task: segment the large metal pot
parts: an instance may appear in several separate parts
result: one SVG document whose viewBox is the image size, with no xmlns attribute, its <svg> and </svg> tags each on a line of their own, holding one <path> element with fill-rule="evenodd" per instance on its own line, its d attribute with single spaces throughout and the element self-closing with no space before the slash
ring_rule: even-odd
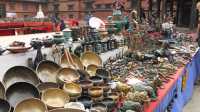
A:
<svg viewBox="0 0 200 112">
<path fill-rule="evenodd" d="M 39 78 L 42 82 L 52 82 L 56 83 L 57 81 L 57 73 L 60 68 L 61 67 L 57 64 L 51 61 L 46 61 L 48 60 L 40 62 L 38 66 L 37 67 L 36 71 Z"/>
<path fill-rule="evenodd" d="M 14 108 L 14 112 L 46 112 L 47 111 L 47 107 L 46 106 L 41 100 L 33 98 L 29 99 L 27 99 L 23 101 L 16 105 L 15 110 Z"/>
<path fill-rule="evenodd" d="M 4 74 L 3 81 L 5 88 L 7 88 L 11 85 L 17 82 L 27 82 L 32 84 L 35 85 L 39 84 L 39 80 L 35 72 L 29 68 L 24 66 L 15 66 L 11 68 L 7 70 L 8 71 Z"/>
<path fill-rule="evenodd" d="M 5 88 L 3 84 L 3 83 L 0 82 L 0 99 L 4 99 L 5 97 Z"/>
<path fill-rule="evenodd" d="M 86 68 L 89 66 L 87 65 L 91 65 L 102 66 L 102 61 L 100 57 L 101 56 L 99 56 L 93 52 L 86 52 L 84 53 L 83 53 L 81 57 L 80 56 L 81 61 Z"/>
<path fill-rule="evenodd" d="M 0 100 L 0 112 L 11 112 L 11 107 L 8 101 L 1 99 Z"/>
<path fill-rule="evenodd" d="M 39 96 L 39 92 L 37 88 L 33 85 L 29 83 L 23 82 L 18 82 L 14 84 L 9 87 L 6 91 L 6 98 L 11 105 L 13 107 L 14 107 L 20 102 L 26 99 L 31 98 L 39 98 L 40 94 Z"/>
<path fill-rule="evenodd" d="M 62 108 L 64 107 L 65 103 L 69 102 L 70 98 L 68 94 L 63 90 L 54 88 L 52 88 L 45 90 L 42 94 L 41 99 L 48 107 L 49 109 Z"/>
</svg>

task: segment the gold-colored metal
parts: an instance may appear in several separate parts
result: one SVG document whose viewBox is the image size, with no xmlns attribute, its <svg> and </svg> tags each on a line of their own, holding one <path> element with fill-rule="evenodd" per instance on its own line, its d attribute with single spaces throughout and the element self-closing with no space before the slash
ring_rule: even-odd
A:
<svg viewBox="0 0 200 112">
<path fill-rule="evenodd" d="M 41 100 L 48 106 L 48 108 L 52 109 L 57 108 L 63 108 L 65 104 L 65 103 L 69 102 L 70 98 L 68 94 L 63 90 L 61 89 L 52 88 L 45 90 L 42 94 Z"/>
<path fill-rule="evenodd" d="M 12 85 L 6 90 L 6 95 L 5 93 L 6 98 L 12 107 L 14 107 L 20 102 L 26 99 L 33 98 L 39 98 L 40 96 L 38 89 L 33 85 L 29 83 L 23 82 L 20 82 L 16 83 Z"/>
<path fill-rule="evenodd" d="M 38 90 L 41 92 L 47 89 L 52 88 L 59 88 L 59 84 L 51 82 L 44 82 L 46 83 L 41 83 L 37 85 Z"/>
<path fill-rule="evenodd" d="M 79 58 L 80 57 L 75 56 L 77 55 L 71 54 L 70 54 L 72 59 L 74 63 L 73 63 L 76 67 L 77 68 L 81 70 L 85 69 L 84 68 L 83 64 L 82 63 Z M 67 60 L 65 55 L 64 54 L 61 58 L 61 62 L 60 63 L 62 67 L 69 67 L 73 65 L 69 65 L 71 64 L 67 61 L 68 59 Z"/>
<path fill-rule="evenodd" d="M 11 107 L 8 101 L 1 99 L 0 100 L 0 112 L 11 112 Z"/>
<path fill-rule="evenodd" d="M 88 92 L 90 96 L 95 98 L 96 97 L 101 97 L 103 94 L 103 88 L 95 86 L 90 88 L 89 87 Z"/>
<path fill-rule="evenodd" d="M 15 66 L 11 68 L 7 70 L 8 71 L 4 74 L 3 78 L 3 82 L 6 89 L 7 88 L 11 85 L 17 82 L 27 82 L 32 84 L 35 85 L 39 84 L 39 79 L 34 71 L 28 68 L 29 67 L 21 66 Z"/>
<path fill-rule="evenodd" d="M 78 72 L 75 70 L 71 68 L 63 68 L 59 70 L 57 74 L 57 78 L 58 82 L 63 83 L 61 84 L 65 83 L 69 83 L 74 82 L 78 80 L 79 80 L 80 76 Z"/>
<path fill-rule="evenodd" d="M 29 99 L 27 99 L 23 101 L 18 104 L 17 105 L 14 110 L 14 112 L 46 112 L 47 111 L 47 107 L 46 106 L 41 100 L 33 98 Z"/>
<path fill-rule="evenodd" d="M 116 92 L 112 92 L 114 93 L 108 93 L 108 96 L 106 97 L 111 98 L 115 101 L 118 99 L 119 99 L 119 94 Z"/>
<path fill-rule="evenodd" d="M 60 68 L 61 67 L 57 64 L 51 61 L 42 61 L 38 66 L 36 70 L 37 74 L 39 78 L 42 82 L 52 82 L 56 83 L 57 81 L 57 73 Z"/>
<path fill-rule="evenodd" d="M 85 111 L 77 109 L 67 109 L 62 108 L 58 109 L 51 110 L 48 112 L 85 112 Z"/>
<path fill-rule="evenodd" d="M 0 82 L 0 99 L 5 99 L 5 88 L 2 82 Z"/>
<path fill-rule="evenodd" d="M 83 53 L 81 57 L 80 58 L 81 61 L 86 68 L 89 66 L 87 65 L 91 65 L 102 66 L 102 59 L 100 57 L 100 55 L 99 57 L 96 53 L 92 52 L 88 52 L 90 51 Z"/>
<path fill-rule="evenodd" d="M 88 65 L 86 70 L 90 75 L 91 76 L 95 76 L 96 75 L 96 71 L 98 68 L 98 66 L 91 64 L 93 65 Z"/>
<path fill-rule="evenodd" d="M 67 93 L 68 93 L 70 97 L 77 97 L 81 95 L 82 91 L 82 89 L 80 85 L 75 83 L 65 83 L 63 87 L 63 90 Z"/>
</svg>

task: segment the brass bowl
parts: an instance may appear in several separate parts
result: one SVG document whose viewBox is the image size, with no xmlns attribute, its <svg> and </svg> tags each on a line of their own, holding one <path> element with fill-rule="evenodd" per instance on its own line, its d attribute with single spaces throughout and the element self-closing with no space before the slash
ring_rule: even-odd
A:
<svg viewBox="0 0 200 112">
<path fill-rule="evenodd" d="M 42 82 L 52 82 L 56 83 L 57 81 L 57 73 L 60 68 L 61 67 L 57 64 L 51 61 L 44 61 L 40 62 L 36 69 L 37 74 L 39 78 Z"/>
<path fill-rule="evenodd" d="M 99 86 L 102 87 L 105 94 L 106 93 L 111 89 L 111 88 L 110 84 L 106 83 L 104 83 Z"/>
<path fill-rule="evenodd" d="M 0 99 L 5 99 L 5 88 L 2 82 L 0 82 Z"/>
<path fill-rule="evenodd" d="M 63 68 L 59 70 L 57 76 L 58 83 L 59 82 L 62 84 L 67 83 L 71 83 L 76 81 L 79 80 L 80 76 L 78 72 L 75 70 L 71 68 Z"/>
<path fill-rule="evenodd" d="M 103 79 L 101 77 L 97 76 L 93 76 L 89 78 L 90 82 L 91 80 L 94 85 L 99 85 L 103 83 Z"/>
<path fill-rule="evenodd" d="M 86 80 L 81 80 L 79 83 L 83 90 L 84 89 L 85 90 L 93 86 L 93 85 L 92 81 Z"/>
<path fill-rule="evenodd" d="M 11 107 L 8 101 L 1 99 L 0 100 L 0 112 L 11 112 Z"/>
<path fill-rule="evenodd" d="M 49 89 L 48 89 L 44 91 L 43 92 L 41 98 L 42 101 L 47 105 L 49 109 L 59 108 L 63 108 L 65 104 L 65 103 L 69 102 L 70 98 L 66 92 L 64 90 L 55 88 L 51 88 Z"/>
<path fill-rule="evenodd" d="M 111 77 L 110 76 L 109 72 L 105 69 L 100 68 L 96 70 L 96 75 L 104 79 L 104 80 L 108 80 L 106 81 L 110 80 Z"/>
<path fill-rule="evenodd" d="M 82 63 L 79 58 L 80 57 L 75 56 L 77 55 L 71 54 L 70 54 L 74 63 L 74 64 L 78 69 L 83 70 L 84 68 L 83 64 Z M 67 60 L 64 54 L 61 58 L 61 62 L 59 63 L 61 63 L 61 67 L 63 67 L 63 68 L 71 66 Z"/>
<path fill-rule="evenodd" d="M 50 112 L 85 112 L 85 111 L 77 109 L 67 109 L 62 108 L 58 109 L 54 109 L 49 111 Z"/>
<path fill-rule="evenodd" d="M 68 93 L 70 97 L 77 97 L 81 95 L 82 91 L 82 89 L 80 85 L 75 83 L 65 83 L 63 87 L 63 90 L 67 93 Z"/>
<path fill-rule="evenodd" d="M 15 110 L 14 108 L 14 112 L 46 112 L 47 111 L 47 107 L 46 106 L 41 100 L 33 98 L 29 99 L 27 99 L 23 101 L 16 105 Z"/>
<path fill-rule="evenodd" d="M 102 59 L 99 57 L 101 56 L 99 56 L 93 52 L 88 52 L 90 51 L 83 53 L 81 57 L 80 58 L 81 61 L 83 65 L 87 68 L 89 64 L 90 65 L 102 66 Z"/>
<path fill-rule="evenodd" d="M 80 80 L 88 80 L 90 76 L 87 71 L 83 70 L 77 70 L 77 72 L 78 72 L 80 76 Z"/>
<path fill-rule="evenodd" d="M 20 102 L 26 99 L 31 98 L 39 98 L 40 96 L 38 89 L 33 85 L 29 83 L 23 82 L 18 82 L 14 84 L 9 87 L 6 91 L 6 98 L 12 107 L 14 107 Z"/>
<path fill-rule="evenodd" d="M 41 83 L 37 85 L 38 90 L 41 92 L 47 89 L 52 88 L 59 88 L 59 84 L 51 82 L 44 82 L 46 83 Z"/>
<path fill-rule="evenodd" d="M 17 82 L 27 82 L 32 84 L 35 85 L 39 84 L 39 80 L 35 72 L 27 67 L 23 66 L 15 66 L 7 70 L 3 77 L 3 81 L 5 88 L 7 88 L 11 85 Z"/>
<path fill-rule="evenodd" d="M 95 86 L 93 87 L 92 87 L 88 89 L 88 93 L 91 97 L 96 98 L 97 97 L 101 97 L 103 94 L 103 88 Z"/>
<path fill-rule="evenodd" d="M 92 112 L 107 112 L 107 106 L 105 104 L 101 103 L 94 103 L 96 104 L 92 104 L 91 111 Z"/>
<path fill-rule="evenodd" d="M 86 69 L 86 70 L 89 74 L 91 76 L 95 76 L 96 75 L 96 71 L 98 68 L 98 66 L 94 65 L 88 65 Z"/>
<path fill-rule="evenodd" d="M 108 93 L 107 97 L 110 98 L 111 98 L 115 101 L 117 101 L 119 98 L 119 94 L 116 92 L 111 92 L 113 93 Z"/>
</svg>

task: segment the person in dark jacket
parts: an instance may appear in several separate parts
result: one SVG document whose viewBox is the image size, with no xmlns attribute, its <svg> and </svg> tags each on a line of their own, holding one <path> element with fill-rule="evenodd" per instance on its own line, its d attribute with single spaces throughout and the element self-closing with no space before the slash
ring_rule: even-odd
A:
<svg viewBox="0 0 200 112">
<path fill-rule="evenodd" d="M 61 20 L 60 29 L 60 31 L 63 31 L 66 27 L 65 22 L 64 24 L 64 20 Z"/>
</svg>

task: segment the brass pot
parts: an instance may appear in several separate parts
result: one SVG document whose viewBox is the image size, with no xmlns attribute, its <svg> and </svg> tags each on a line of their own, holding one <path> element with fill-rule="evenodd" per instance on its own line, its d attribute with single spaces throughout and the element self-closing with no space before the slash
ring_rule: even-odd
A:
<svg viewBox="0 0 200 112">
<path fill-rule="evenodd" d="M 46 112 L 47 111 L 47 107 L 46 106 L 41 100 L 33 98 L 29 99 L 27 99 L 23 101 L 16 105 L 15 110 L 14 108 L 14 112 L 31 112 L 29 111 L 36 112 Z"/>
<path fill-rule="evenodd" d="M 46 61 L 48 60 L 40 62 L 36 69 L 37 74 L 39 78 L 42 82 L 52 82 L 56 83 L 57 81 L 57 73 L 60 68 L 61 67 L 57 64 L 51 61 Z"/>
<path fill-rule="evenodd" d="M 81 80 L 79 83 L 82 88 L 82 89 L 86 90 L 91 87 L 93 86 L 93 85 L 92 81 L 86 80 Z"/>
<path fill-rule="evenodd" d="M 58 109 L 54 109 L 49 111 L 50 112 L 85 112 L 85 111 L 77 109 L 67 109 L 62 108 Z"/>
<path fill-rule="evenodd" d="M 59 108 L 63 108 L 65 104 L 65 103 L 69 102 L 70 98 L 68 94 L 63 90 L 55 88 L 51 88 L 49 89 L 48 89 L 44 91 L 43 92 L 41 98 L 42 101 L 47 105 L 49 109 Z"/>
<path fill-rule="evenodd" d="M 7 70 L 3 77 L 3 81 L 5 88 L 7 88 L 11 85 L 17 82 L 27 82 L 32 84 L 35 85 L 39 84 L 39 80 L 35 72 L 27 67 L 23 66 L 15 66 Z"/>
<path fill-rule="evenodd" d="M 41 92 L 47 89 L 52 88 L 59 88 L 59 84 L 51 82 L 44 82 L 46 83 L 41 83 L 37 85 L 38 90 Z"/>
<path fill-rule="evenodd" d="M 96 75 L 96 71 L 98 68 L 98 66 L 94 65 L 88 65 L 86 69 L 86 70 L 89 74 L 91 76 L 95 76 Z"/>
<path fill-rule="evenodd" d="M 6 98 L 9 102 L 12 107 L 14 107 L 20 102 L 26 99 L 31 98 L 39 98 L 40 96 L 38 89 L 33 85 L 29 83 L 23 82 L 19 82 L 17 83 L 16 83 L 10 86 L 6 91 Z"/>
<path fill-rule="evenodd" d="M 80 85 L 75 83 L 65 83 L 63 87 L 63 90 L 67 93 L 68 93 L 70 97 L 77 97 L 81 95 L 82 91 L 82 89 Z"/>
<path fill-rule="evenodd" d="M 90 65 L 102 66 L 102 59 L 99 57 L 101 56 L 99 56 L 93 52 L 88 52 L 90 51 L 83 53 L 81 57 L 80 58 L 81 61 L 83 65 L 87 68 L 89 64 Z"/>
<path fill-rule="evenodd" d="M 83 64 L 82 63 L 79 58 L 80 57 L 75 56 L 77 55 L 71 54 L 70 54 L 72 59 L 74 63 L 73 63 L 78 69 L 83 70 L 84 68 Z M 64 54 L 61 58 L 61 62 L 60 63 L 63 68 L 71 66 L 69 62 L 67 60 L 65 55 Z"/>
<path fill-rule="evenodd" d="M 60 82 L 62 84 L 67 83 L 71 83 L 79 80 L 80 76 L 78 72 L 75 70 L 71 68 L 63 68 L 59 70 L 58 73 L 57 78 L 58 82 Z"/>
<path fill-rule="evenodd" d="M 1 99 L 0 100 L 0 112 L 11 112 L 11 107 L 8 101 Z"/>
<path fill-rule="evenodd" d="M 5 99 L 5 88 L 2 82 L 0 82 L 0 99 Z"/>
<path fill-rule="evenodd" d="M 92 78 L 91 76 L 89 80 L 92 81 L 93 84 L 95 85 L 99 85 L 103 83 L 103 79 L 100 77 L 96 76 L 92 76 Z"/>
<path fill-rule="evenodd" d="M 97 97 L 101 97 L 103 94 L 103 88 L 95 86 L 93 87 L 92 87 L 88 89 L 88 93 L 91 97 L 96 98 Z"/>
</svg>

